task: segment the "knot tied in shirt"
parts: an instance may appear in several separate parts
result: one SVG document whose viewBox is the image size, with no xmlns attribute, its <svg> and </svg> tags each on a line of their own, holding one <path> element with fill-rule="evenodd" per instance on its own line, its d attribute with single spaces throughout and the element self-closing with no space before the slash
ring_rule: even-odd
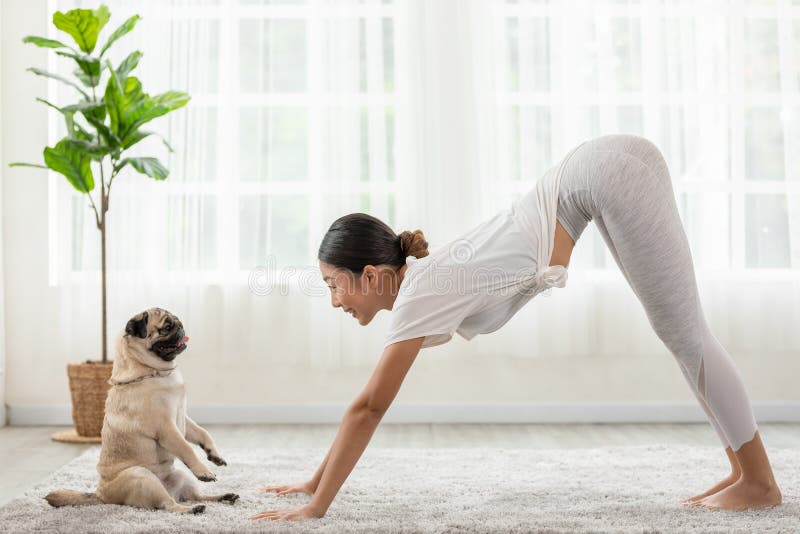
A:
<svg viewBox="0 0 800 534">
<path fill-rule="evenodd" d="M 565 287 L 568 274 L 566 268 L 561 265 L 554 265 L 538 270 L 536 277 L 540 284 L 540 286 L 545 288 L 558 287 L 562 288 Z"/>
<path fill-rule="evenodd" d="M 551 288 L 554 287 L 564 288 L 568 276 L 568 272 L 565 266 L 559 265 L 554 265 L 538 269 L 533 279 L 536 288 L 543 292 L 544 296 L 549 297 L 551 293 Z"/>
</svg>

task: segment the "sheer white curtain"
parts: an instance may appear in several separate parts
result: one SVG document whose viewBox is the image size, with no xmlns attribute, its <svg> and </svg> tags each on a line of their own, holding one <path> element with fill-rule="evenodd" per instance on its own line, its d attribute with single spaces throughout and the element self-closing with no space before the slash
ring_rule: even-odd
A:
<svg viewBox="0 0 800 534">
<path fill-rule="evenodd" d="M 570 148 L 588 138 L 609 133 L 633 133 L 647 137 L 660 146 L 672 173 L 678 203 L 693 253 L 702 301 L 713 331 L 732 354 L 787 352 L 800 350 L 800 334 L 795 326 L 800 315 L 798 194 L 799 94 L 800 13 L 796 2 L 723 0 L 705 2 L 605 1 L 548 2 L 511 0 L 493 3 L 479 36 L 492 48 L 495 67 L 493 99 L 484 99 L 486 117 L 481 152 L 488 163 L 482 179 L 495 182 L 495 198 L 501 206 L 522 193 L 549 167 L 556 164 Z M 523 358 L 549 356 L 646 356 L 666 350 L 651 330 L 642 309 L 591 223 L 574 249 L 567 287 L 526 307 L 502 331 L 477 341 L 483 352 L 508 354 Z"/>
<path fill-rule="evenodd" d="M 367 329 L 333 308 L 316 271 L 316 247 L 330 223 L 343 214 L 363 210 L 384 220 L 397 230 L 422 228 L 434 248 L 458 236 L 522 194 L 573 146 L 592 136 L 617 132 L 637 133 L 653 140 L 667 157 L 696 264 L 703 302 L 715 333 L 730 350 L 799 350 L 797 268 L 800 263 L 796 146 L 800 146 L 797 59 L 800 31 L 796 7 L 788 2 L 546 2 L 458 0 L 263 0 L 175 1 L 109 2 L 112 29 L 135 11 L 144 19 L 114 47 L 113 64 L 134 48 L 145 52 L 136 74 L 149 94 L 175 89 L 191 93 L 191 104 L 152 126 L 176 148 L 169 157 L 157 138 L 144 141 L 137 152 L 161 157 L 172 173 L 163 184 L 129 172 L 115 182 L 109 215 L 109 323 L 112 334 L 136 311 L 156 304 L 175 311 L 189 326 L 195 355 L 220 368 L 270 362 L 335 367 L 374 361 L 389 318 L 381 313 Z M 601 355 L 640 356 L 665 351 L 593 226 L 589 225 L 573 253 L 567 287 L 536 298 L 499 332 L 440 349 L 528 358 Z M 76 326 L 99 319 L 99 238 L 85 203 L 59 176 L 51 176 L 51 281 L 61 293 L 64 343 L 92 350 Z M 52 85 L 54 97 L 64 103 L 74 100 L 68 88 Z M 64 11 L 82 2 L 58 0 L 53 4 Z M 64 57 L 51 70 L 71 71 Z M 53 119 L 53 140 L 63 126 Z"/>
<path fill-rule="evenodd" d="M 160 156 L 172 173 L 165 182 L 155 182 L 131 172 L 117 178 L 112 191 L 109 228 L 109 329 L 113 335 L 138 310 L 157 305 L 172 310 L 185 321 L 195 355 L 213 366 L 316 363 L 335 367 L 374 357 L 374 350 L 357 351 L 354 343 L 370 335 L 376 345 L 383 339 L 379 328 L 358 332 L 350 317 L 332 312 L 328 291 L 318 275 L 315 249 L 332 220 L 352 211 L 366 211 L 394 224 L 399 166 L 395 146 L 400 120 L 396 110 L 403 84 L 394 54 L 394 42 L 399 38 L 394 6 L 386 2 L 284 2 L 175 0 L 171 2 L 108 2 L 112 15 L 109 32 L 134 12 L 143 16 L 136 29 L 118 42 L 111 57 L 114 66 L 134 48 L 144 53 L 135 72 L 150 95 L 170 89 L 185 90 L 193 97 L 189 105 L 148 128 L 162 133 L 176 150 L 170 155 L 157 139 L 142 141 L 136 153 Z M 99 239 L 84 198 L 72 191 L 59 176 L 52 176 L 54 205 L 51 252 L 51 282 L 60 288 L 63 321 L 59 325 L 65 343 L 92 349 L 74 327 L 99 319 Z M 68 87 L 52 87 L 61 103 L 74 98 Z M 86 3 L 58 0 L 56 8 L 66 10 Z M 71 65 L 55 61 L 51 69 L 68 74 Z M 64 129 L 56 118 L 52 125 L 54 140 Z"/>
</svg>

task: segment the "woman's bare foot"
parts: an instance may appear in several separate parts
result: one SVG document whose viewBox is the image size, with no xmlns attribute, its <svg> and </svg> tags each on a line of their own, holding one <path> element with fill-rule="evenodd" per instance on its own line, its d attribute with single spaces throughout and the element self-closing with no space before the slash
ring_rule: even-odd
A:
<svg viewBox="0 0 800 534">
<path fill-rule="evenodd" d="M 689 505 L 706 497 L 714 494 L 737 482 L 741 476 L 741 468 L 735 453 L 733 452 L 730 446 L 725 449 L 731 468 L 731 474 L 717 484 L 706 491 L 683 501 L 682 505 Z"/>
<path fill-rule="evenodd" d="M 741 476 L 737 481 L 725 488 L 690 504 L 690 506 L 711 509 L 740 510 L 769 507 L 781 504 L 782 496 L 775 479 L 758 431 L 755 431 L 753 439 L 741 445 L 739 449 L 733 453 L 741 471 Z"/>
<path fill-rule="evenodd" d="M 709 489 L 702 493 L 689 498 L 682 502 L 683 505 L 690 505 L 706 497 L 717 493 L 738 481 L 740 477 L 740 473 L 733 473 Z"/>
<path fill-rule="evenodd" d="M 733 484 L 715 494 L 706 497 L 690 505 L 694 507 L 701 507 L 709 509 L 742 510 L 775 506 L 781 504 L 782 500 L 781 492 L 774 483 L 766 484 L 748 481 L 743 477 Z"/>
</svg>

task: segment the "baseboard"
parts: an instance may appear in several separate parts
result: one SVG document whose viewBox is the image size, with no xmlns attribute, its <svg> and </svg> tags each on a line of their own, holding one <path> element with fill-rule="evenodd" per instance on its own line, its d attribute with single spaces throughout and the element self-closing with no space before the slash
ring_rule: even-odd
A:
<svg viewBox="0 0 800 534">
<path fill-rule="evenodd" d="M 576 403 L 554 403 L 419 404 L 400 404 L 392 407 L 383 419 L 384 423 L 673 423 L 706 422 L 705 413 L 693 402 L 649 403 L 594 402 Z M 191 417 L 201 424 L 249 424 L 292 423 L 311 424 L 338 423 L 347 407 L 345 403 L 318 403 L 314 404 L 202 404 L 191 406 L 189 412 Z M 21 426 L 42 425 L 72 425 L 70 405 L 13 405 L 8 405 L 8 424 Z M 800 401 L 763 401 L 752 404 L 758 423 L 777 422 L 800 422 Z"/>
</svg>

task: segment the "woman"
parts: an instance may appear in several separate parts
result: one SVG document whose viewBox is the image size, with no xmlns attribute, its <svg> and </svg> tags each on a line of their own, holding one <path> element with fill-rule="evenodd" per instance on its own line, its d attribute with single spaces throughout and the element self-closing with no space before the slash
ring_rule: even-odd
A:
<svg viewBox="0 0 800 534">
<path fill-rule="evenodd" d="M 606 135 L 585 142 L 572 149 L 558 165 L 548 170 L 528 194 L 452 243 L 429 254 L 422 231 L 404 232 L 398 236 L 380 220 L 364 214 L 349 214 L 334 222 L 321 243 L 318 257 L 323 277 L 332 291 L 332 305 L 354 316 L 361 325 L 367 325 L 380 309 L 393 311 L 382 357 L 364 390 L 349 406 L 331 448 L 311 480 L 301 484 L 263 488 L 278 494 L 307 493 L 314 497 L 302 508 L 262 512 L 252 519 L 297 519 L 323 516 L 366 447 L 420 349 L 447 342 L 456 331 L 466 339 L 496 330 L 533 296 L 551 287 L 564 287 L 571 251 L 589 221 L 593 220 L 622 272 L 640 301 L 655 332 L 678 361 L 681 370 L 722 443 L 731 465 L 731 473 L 712 488 L 684 501 L 683 505 L 717 509 L 745 509 L 779 505 L 782 499 L 757 429 L 748 396 L 731 357 L 710 331 L 701 307 L 690 250 L 679 216 L 667 165 L 658 148 L 645 138 L 632 135 Z"/>
</svg>

